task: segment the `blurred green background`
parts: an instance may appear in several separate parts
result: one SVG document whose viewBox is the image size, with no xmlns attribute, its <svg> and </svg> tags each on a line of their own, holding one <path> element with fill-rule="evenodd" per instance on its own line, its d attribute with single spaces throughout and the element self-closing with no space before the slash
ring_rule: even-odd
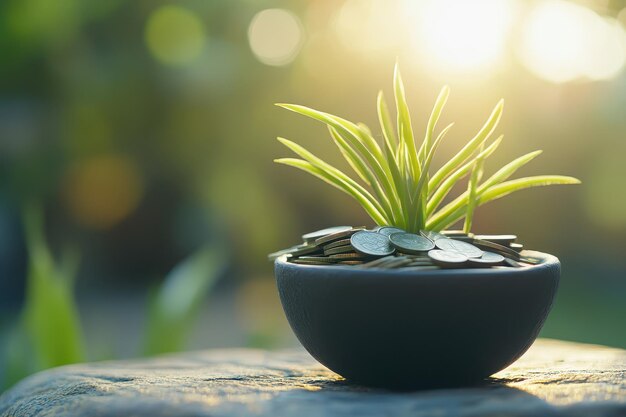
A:
<svg viewBox="0 0 626 417">
<path fill-rule="evenodd" d="M 626 1 L 494 0 L 467 1 L 356 0 L 336 1 L 162 0 L 7 0 L 0 2 L 0 335 L 8 358 L 13 332 L 22 323 L 27 271 L 55 270 L 45 254 L 36 259 L 26 250 L 23 209 L 33 202 L 43 208 L 46 229 L 31 233 L 31 245 L 46 238 L 55 259 L 69 246 L 81 259 L 68 293 L 74 284 L 85 350 L 67 361 L 135 356 L 173 350 L 233 346 L 281 347 L 295 345 L 279 305 L 267 253 L 297 243 L 303 232 L 338 224 L 370 225 L 368 218 L 346 196 L 303 173 L 273 164 L 272 159 L 289 154 L 273 139 L 278 135 L 294 140 L 339 166 L 341 158 L 322 126 L 273 106 L 273 102 L 295 102 L 376 126 L 375 99 L 380 87 L 390 96 L 393 65 L 398 60 L 403 72 L 415 128 L 419 138 L 439 88 L 448 83 L 453 90 L 441 123 L 457 122 L 440 149 L 435 165 L 453 154 L 481 125 L 498 99 L 505 97 L 505 112 L 498 131 L 506 140 L 487 165 L 486 171 L 528 151 L 542 148 L 545 152 L 523 174 L 564 174 L 581 178 L 581 187 L 552 187 L 522 192 L 477 210 L 473 229 L 485 233 L 515 233 L 527 247 L 556 254 L 564 264 L 560 292 L 542 336 L 626 347 L 626 189 Z M 185 258 L 190 262 L 172 291 L 160 285 L 166 275 Z M 160 345 L 160 336 L 183 326 L 189 330 L 182 343 Z M 205 247 L 212 248 L 212 262 L 201 263 Z"/>
</svg>

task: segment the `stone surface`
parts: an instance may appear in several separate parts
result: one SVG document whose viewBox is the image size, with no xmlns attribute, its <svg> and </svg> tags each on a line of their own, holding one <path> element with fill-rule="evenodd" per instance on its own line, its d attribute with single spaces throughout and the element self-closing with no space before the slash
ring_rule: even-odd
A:
<svg viewBox="0 0 626 417">
<path fill-rule="evenodd" d="M 0 417 L 33 416 L 130 416 L 145 417 L 172 416 L 314 416 L 555 416 L 626 416 L 626 350 L 548 340 L 539 340 L 523 358 L 479 387 L 401 393 L 369 389 L 351 385 L 317 363 L 303 351 L 218 350 L 174 355 L 154 359 L 83 364 L 58 368 L 31 376 L 0 397 Z"/>
</svg>

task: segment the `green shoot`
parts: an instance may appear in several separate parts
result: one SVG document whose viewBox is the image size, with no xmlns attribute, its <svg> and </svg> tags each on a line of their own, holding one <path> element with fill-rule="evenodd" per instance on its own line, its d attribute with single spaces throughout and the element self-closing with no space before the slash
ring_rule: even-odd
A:
<svg viewBox="0 0 626 417">
<path fill-rule="evenodd" d="M 517 170 L 539 155 L 541 151 L 531 152 L 510 162 L 484 181 L 482 179 L 485 162 L 501 143 L 502 137 L 489 141 L 501 118 L 504 102 L 499 101 L 482 127 L 456 154 L 431 175 L 429 171 L 433 157 L 439 145 L 453 124 L 448 125 L 436 134 L 436 127 L 450 92 L 447 86 L 443 87 L 437 98 L 425 130 L 424 138 L 418 148 L 405 95 L 405 89 L 399 69 L 396 64 L 393 81 L 396 115 L 395 127 L 382 91 L 377 95 L 377 112 L 383 140 L 381 145 L 376 141 L 369 128 L 363 123 L 353 123 L 333 115 L 299 105 L 281 104 L 276 105 L 326 124 L 333 140 L 350 166 L 358 176 L 357 181 L 293 142 L 279 137 L 281 142 L 301 158 L 279 158 L 275 162 L 295 167 L 307 172 L 349 195 L 357 201 L 376 224 L 395 226 L 411 232 L 422 230 L 442 230 L 464 219 L 464 230 L 470 233 L 474 210 L 481 205 L 519 190 L 537 186 L 559 184 L 579 184 L 580 180 L 565 176 L 539 176 L 507 181 Z M 441 208 L 441 204 L 455 185 L 469 175 L 466 191 Z"/>
</svg>

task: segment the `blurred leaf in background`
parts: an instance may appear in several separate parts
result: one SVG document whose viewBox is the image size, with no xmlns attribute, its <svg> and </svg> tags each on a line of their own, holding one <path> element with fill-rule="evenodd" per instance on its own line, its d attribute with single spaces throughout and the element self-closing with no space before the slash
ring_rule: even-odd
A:
<svg viewBox="0 0 626 417">
<path fill-rule="evenodd" d="M 218 246 L 206 246 L 190 256 L 171 271 L 161 285 L 150 297 L 148 307 L 148 314 L 144 347 L 144 355 L 151 355 L 182 350 L 188 337 L 189 332 L 203 300 L 211 289 L 226 266 L 224 251 Z"/>
<path fill-rule="evenodd" d="M 78 362 L 85 360 L 85 351 L 80 324 L 78 310 L 73 297 L 74 279 L 77 271 L 78 259 L 76 252 L 67 251 L 61 263 L 56 264 L 43 235 L 43 221 L 41 211 L 29 205 L 24 212 L 24 222 L 29 259 L 26 289 L 26 297 L 20 320 L 10 336 L 7 349 L 7 383 L 11 384 L 31 373 L 56 366 Z"/>
<path fill-rule="evenodd" d="M 74 297 L 74 283 L 78 268 L 78 255 L 76 251 L 68 250 L 64 252 L 60 262 L 56 262 L 45 240 L 42 211 L 30 205 L 24 211 L 24 223 L 29 259 L 29 265 L 25 301 L 20 317 L 15 326 L 8 331 L 3 344 L 4 354 L 0 356 L 0 391 L 14 384 L 23 378 L 35 372 L 53 367 L 87 360 L 84 337 L 80 325 L 80 315 Z M 220 246 L 205 246 L 176 266 L 152 295 L 148 307 L 143 354 L 150 355 L 181 350 L 185 347 L 192 324 L 203 301 L 226 266 L 226 257 Z"/>
</svg>

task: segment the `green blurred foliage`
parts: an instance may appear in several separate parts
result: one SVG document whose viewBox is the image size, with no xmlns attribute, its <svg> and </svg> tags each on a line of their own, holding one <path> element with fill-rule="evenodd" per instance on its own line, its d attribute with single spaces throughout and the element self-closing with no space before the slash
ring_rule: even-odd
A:
<svg viewBox="0 0 626 417">
<path fill-rule="evenodd" d="M 30 206 L 25 212 L 25 226 L 29 260 L 26 288 L 26 298 L 19 323 L 9 335 L 6 363 L 7 367 L 6 383 L 11 384 L 34 371 L 86 360 L 79 320 L 78 311 L 73 298 L 73 281 L 76 274 L 77 260 L 73 253 L 67 255 L 59 266 L 55 263 L 44 239 L 41 213 Z"/>
<path fill-rule="evenodd" d="M 81 362 L 87 359 L 84 339 L 81 328 L 79 311 L 74 298 L 74 281 L 78 266 L 78 258 L 75 251 L 67 251 L 61 262 L 55 262 L 43 235 L 42 212 L 30 206 L 25 211 L 24 219 L 29 261 L 26 293 L 20 319 L 7 333 L 6 341 L 0 345 L 0 392 L 26 376 L 35 372 L 57 366 Z M 151 355 L 185 349 L 191 327 L 198 314 L 198 309 L 223 270 L 226 258 L 222 250 L 208 246 L 199 250 L 174 268 L 161 284 L 155 289 L 147 314 L 142 355 Z"/>
</svg>

